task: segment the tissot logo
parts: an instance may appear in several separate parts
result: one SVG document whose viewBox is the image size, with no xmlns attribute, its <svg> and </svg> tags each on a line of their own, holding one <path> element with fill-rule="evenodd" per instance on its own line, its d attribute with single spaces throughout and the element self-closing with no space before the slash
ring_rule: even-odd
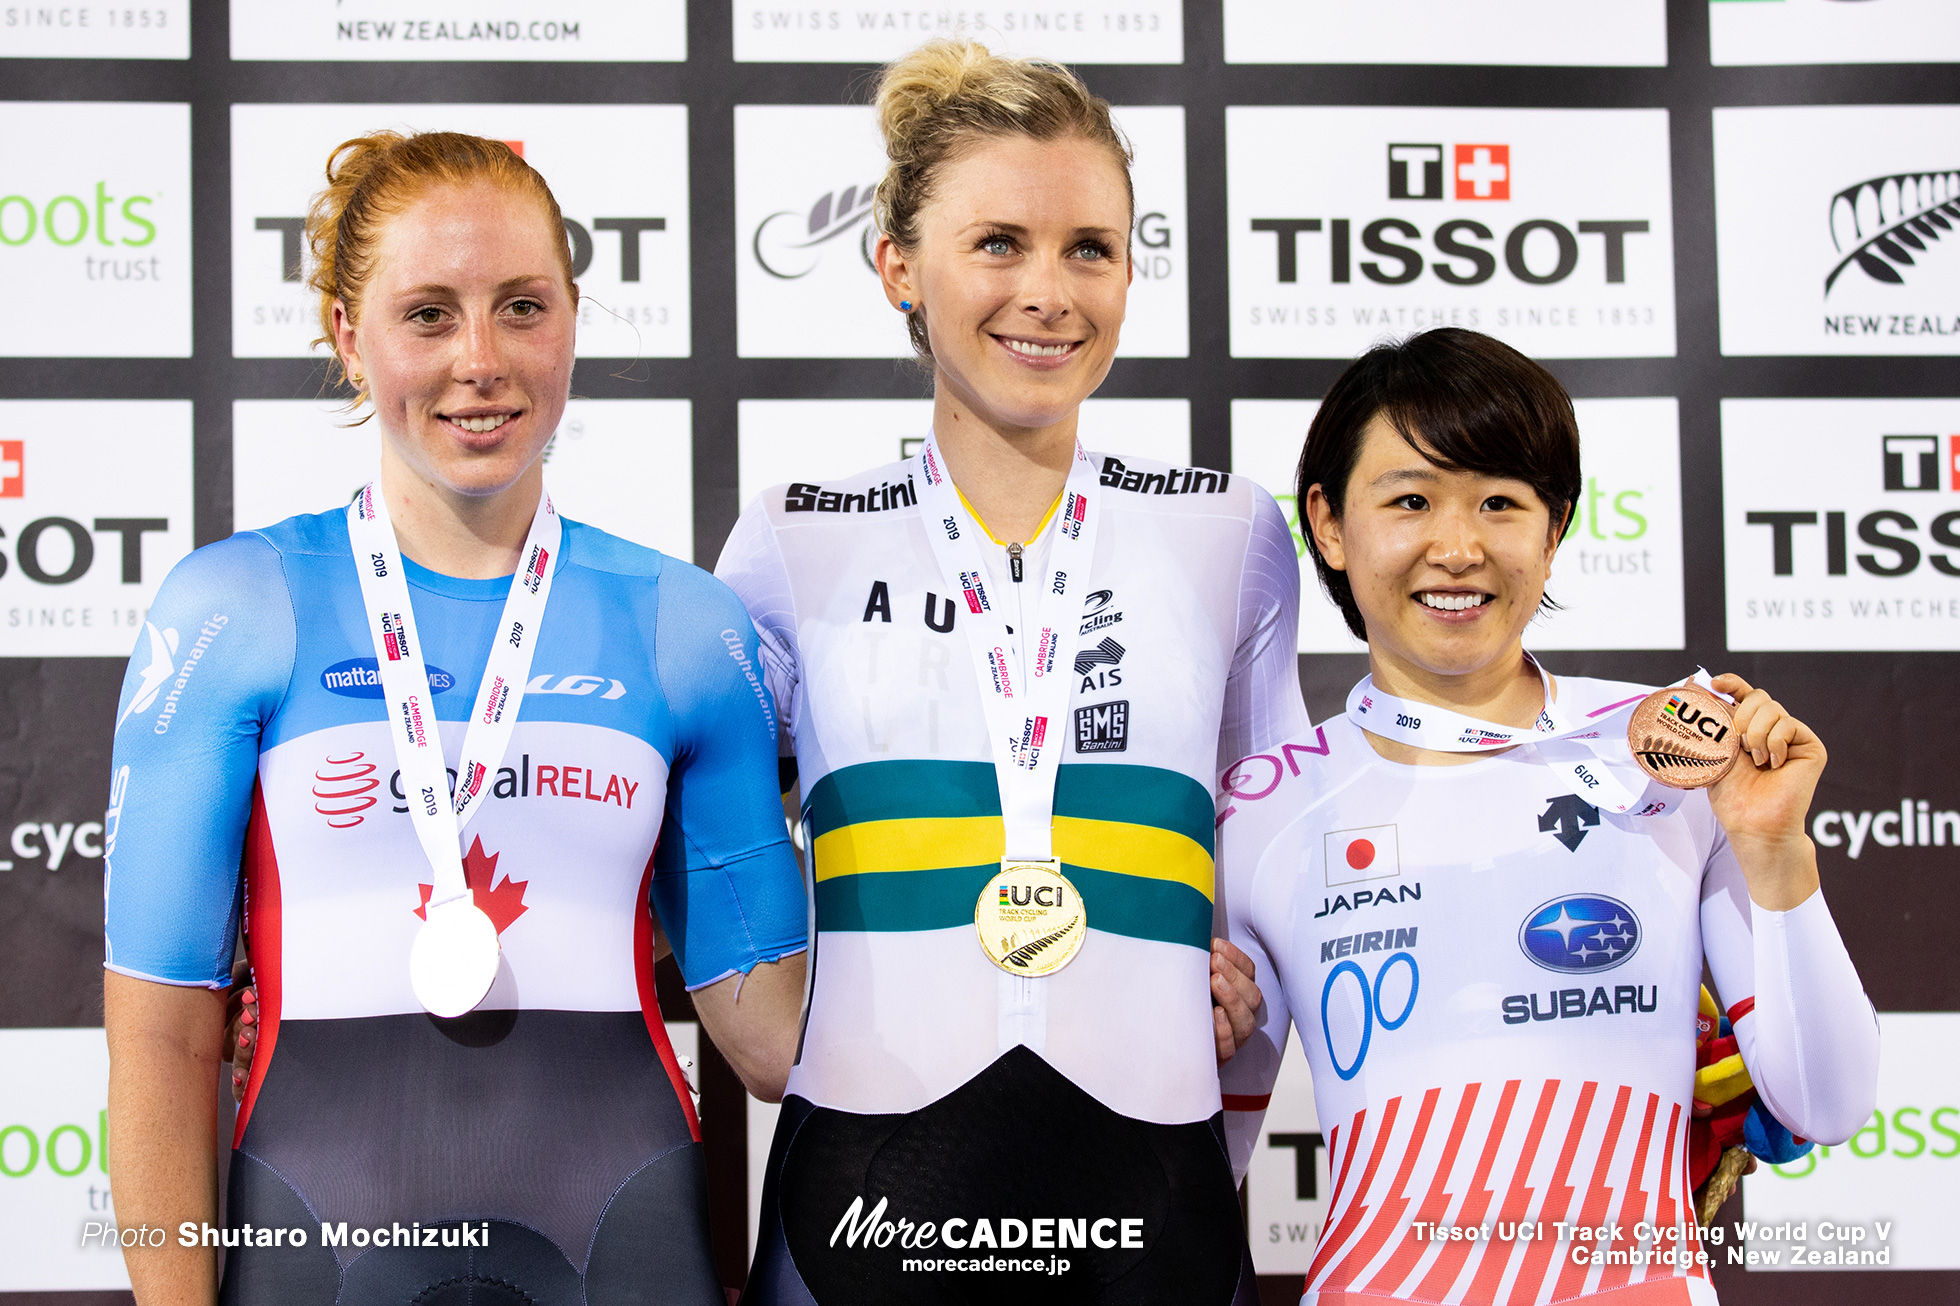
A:
<svg viewBox="0 0 1960 1306">
<path fill-rule="evenodd" d="M 689 353 L 689 262 L 686 107 L 671 105 L 239 105 L 232 106 L 233 348 L 237 357 L 311 357 L 318 310 L 304 284 L 302 218 L 327 154 L 337 143 L 380 126 L 466 131 L 511 143 L 549 181 L 565 215 L 565 231 L 581 292 L 577 346 L 581 357 L 674 357 Z"/>
<path fill-rule="evenodd" d="M 1667 118 L 1656 111 L 1347 109 L 1246 107 L 1227 110 L 1233 349 L 1238 356 L 1347 357 L 1382 335 L 1450 324 L 1494 333 L 1539 356 L 1596 357 L 1673 353 L 1673 321 Z"/>
<path fill-rule="evenodd" d="M 143 634 L 149 605 L 168 570 L 191 549 L 191 405 L 173 401 L 0 401 L 0 429 L 36 431 L 40 434 L 0 442 L 0 656 L 128 656 Z M 167 642 L 152 638 L 140 651 L 145 655 Z"/>
<path fill-rule="evenodd" d="M 886 301 L 871 261 L 876 240 L 872 198 L 886 161 L 870 108 L 864 106 L 738 105 L 735 111 L 738 352 L 745 357 L 909 357 L 911 350 L 903 316 Z M 1117 108 L 1117 121 L 1134 146 L 1135 226 L 1127 249 L 1135 269 L 1120 348 L 1124 356 L 1182 356 L 1188 352 L 1188 332 L 1183 111 L 1179 106 Z"/>
<path fill-rule="evenodd" d="M 1722 405 L 1730 647 L 1737 649 L 1842 650 L 1948 650 L 1960 648 L 1960 434 L 1960 403 L 1934 400 L 1728 400 Z"/>
<path fill-rule="evenodd" d="M 8 141 L 4 181 L 0 181 L 0 266 L 18 303 L 60 303 L 58 314 L 13 314 L 0 323 L 0 356 L 188 356 L 190 351 L 189 116 L 185 104 L 0 103 L 0 138 Z"/>
<path fill-rule="evenodd" d="M 1730 354 L 1960 354 L 1960 157 L 1951 144 L 1960 130 L 1960 106 L 1865 106 L 1717 109 L 1714 122 L 1719 294 L 1723 351 Z"/>
</svg>

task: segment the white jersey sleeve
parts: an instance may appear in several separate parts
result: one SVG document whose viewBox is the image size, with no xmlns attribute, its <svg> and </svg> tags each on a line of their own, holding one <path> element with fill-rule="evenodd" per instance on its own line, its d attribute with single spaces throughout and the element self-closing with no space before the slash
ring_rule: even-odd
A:
<svg viewBox="0 0 1960 1306">
<path fill-rule="evenodd" d="M 1750 899 L 1746 878 L 1725 836 L 1718 836 L 1703 879 L 1701 917 L 1704 952 L 1751 1078 L 1772 1115 L 1796 1135 L 1827 1144 L 1840 1144 L 1869 1121 L 1876 1104 L 1879 1032 L 1876 1017 L 1820 890 L 1788 912 L 1767 910 Z"/>
<path fill-rule="evenodd" d="M 1268 856 L 1287 847 L 1282 840 L 1260 846 L 1257 838 L 1234 839 L 1231 820 L 1222 820 L 1218 830 L 1217 853 L 1220 888 L 1218 933 L 1243 950 L 1252 962 L 1262 998 L 1251 1037 L 1219 1071 L 1228 1152 L 1236 1183 L 1244 1180 L 1274 1088 L 1289 1035 L 1291 1011 L 1270 952 L 1254 925 L 1253 903 Z M 1218 800 L 1221 812 L 1229 809 L 1233 798 L 1228 791 Z"/>
<path fill-rule="evenodd" d="M 737 593 L 756 627 L 766 682 L 776 707 L 781 755 L 794 756 L 793 724 L 796 719 L 801 680 L 795 637 L 794 599 L 789 575 L 761 496 L 744 511 L 725 542 L 714 574 Z"/>
<path fill-rule="evenodd" d="M 1240 584 L 1237 644 L 1227 683 L 1219 738 L 1217 769 L 1304 731 L 1310 725 L 1299 686 L 1298 637 L 1300 578 L 1297 547 L 1278 505 L 1265 490 L 1253 486 L 1254 514 Z"/>
</svg>

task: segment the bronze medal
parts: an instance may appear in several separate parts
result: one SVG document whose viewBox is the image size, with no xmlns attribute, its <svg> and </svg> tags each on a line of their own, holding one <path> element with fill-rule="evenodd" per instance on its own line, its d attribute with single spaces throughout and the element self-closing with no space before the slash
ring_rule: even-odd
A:
<svg viewBox="0 0 1960 1306">
<path fill-rule="evenodd" d="M 1727 774 L 1739 757 L 1741 740 L 1734 729 L 1733 706 L 1696 684 L 1658 690 L 1634 707 L 1628 726 L 1628 742 L 1637 763 L 1657 782 L 1676 789 L 1696 789 L 1714 784 Z"/>
<path fill-rule="evenodd" d="M 991 961 L 1010 974 L 1031 978 L 1053 974 L 1074 958 L 1086 935 L 1086 910 L 1079 892 L 1060 872 L 1060 859 L 1004 859 L 1001 871 L 989 881 L 976 903 L 975 920 L 980 945 Z"/>
</svg>

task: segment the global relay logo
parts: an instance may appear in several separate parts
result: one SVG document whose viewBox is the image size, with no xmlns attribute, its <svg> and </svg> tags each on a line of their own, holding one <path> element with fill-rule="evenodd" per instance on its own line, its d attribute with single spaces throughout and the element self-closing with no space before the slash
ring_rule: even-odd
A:
<svg viewBox="0 0 1960 1306">
<path fill-rule="evenodd" d="M 758 224 L 751 241 L 753 258 L 768 275 L 783 280 L 799 279 L 815 270 L 822 256 L 822 247 L 851 232 L 857 232 L 860 257 L 867 268 L 875 271 L 870 249 L 874 225 L 870 220 L 876 187 L 855 185 L 821 195 L 804 214 L 789 209 L 772 213 Z"/>
<path fill-rule="evenodd" d="M 1825 280 L 1826 296 L 1846 271 L 1855 266 L 1878 283 L 1904 285 L 1902 269 L 1916 267 L 1915 253 L 1925 253 L 1929 246 L 1954 230 L 1954 220 L 1960 219 L 1960 170 L 1896 174 L 1860 181 L 1834 194 L 1830 206 L 1831 235 L 1840 258 Z"/>
</svg>

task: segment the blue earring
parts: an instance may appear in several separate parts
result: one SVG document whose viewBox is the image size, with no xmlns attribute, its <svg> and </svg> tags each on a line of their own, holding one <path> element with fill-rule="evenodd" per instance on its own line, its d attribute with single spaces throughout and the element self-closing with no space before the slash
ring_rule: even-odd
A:
<svg viewBox="0 0 1960 1306">
<path fill-rule="evenodd" d="M 914 308 L 910 300 L 902 300 L 899 306 L 902 312 L 909 312 Z"/>
</svg>

